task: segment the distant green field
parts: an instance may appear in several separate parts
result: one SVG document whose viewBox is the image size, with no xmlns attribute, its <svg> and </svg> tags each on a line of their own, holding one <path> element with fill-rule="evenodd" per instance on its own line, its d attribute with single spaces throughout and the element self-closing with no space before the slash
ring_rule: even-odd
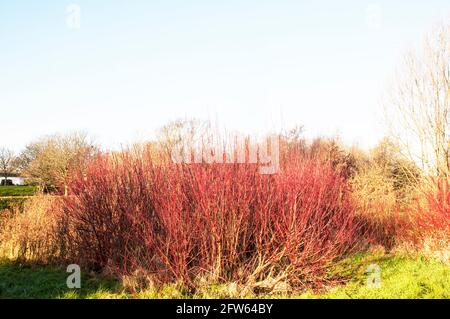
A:
<svg viewBox="0 0 450 319">
<path fill-rule="evenodd" d="M 0 197 L 5 197 L 26 196 L 33 196 L 37 191 L 37 187 L 35 186 L 0 186 Z"/>
</svg>

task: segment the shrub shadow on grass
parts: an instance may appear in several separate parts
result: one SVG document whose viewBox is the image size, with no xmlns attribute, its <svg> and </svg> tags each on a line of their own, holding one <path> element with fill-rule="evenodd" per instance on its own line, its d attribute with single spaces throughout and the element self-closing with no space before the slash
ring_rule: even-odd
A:
<svg viewBox="0 0 450 319">
<path fill-rule="evenodd" d="M 88 274 L 82 274 L 81 285 L 81 289 L 69 289 L 66 284 L 67 278 L 70 274 L 60 267 L 53 267 L 7 261 L 0 261 L 0 298 L 9 299 L 47 299 L 70 298 L 109 298 L 114 295 L 115 299 L 120 297 L 120 283 L 116 280 L 110 278 L 95 276 L 95 277 Z"/>
</svg>

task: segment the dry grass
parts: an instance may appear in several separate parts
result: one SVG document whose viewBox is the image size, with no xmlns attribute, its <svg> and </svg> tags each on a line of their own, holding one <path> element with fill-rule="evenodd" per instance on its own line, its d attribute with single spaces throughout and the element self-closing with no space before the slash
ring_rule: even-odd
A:
<svg viewBox="0 0 450 319">
<path fill-rule="evenodd" d="M 58 236 L 58 220 L 53 210 L 51 209 L 56 199 L 52 197 L 41 195 L 28 200 L 25 204 L 22 212 L 17 210 L 12 212 L 6 212 L 2 215 L 0 229 L 0 255 L 4 258 L 16 260 L 24 260 L 33 262 L 46 263 L 51 261 L 57 257 L 60 251 L 60 242 Z"/>
<path fill-rule="evenodd" d="M 351 196 L 353 204 L 357 210 L 359 215 L 366 220 L 374 229 L 373 233 L 375 244 L 381 244 L 386 247 L 391 248 L 395 245 L 398 217 L 398 211 L 397 195 L 394 189 L 392 180 L 383 174 L 383 172 L 378 166 L 371 166 L 354 176 L 351 182 L 352 190 Z"/>
</svg>

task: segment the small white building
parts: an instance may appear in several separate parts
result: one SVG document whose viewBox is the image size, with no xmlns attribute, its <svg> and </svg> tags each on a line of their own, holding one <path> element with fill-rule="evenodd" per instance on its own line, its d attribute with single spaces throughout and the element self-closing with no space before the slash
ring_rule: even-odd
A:
<svg viewBox="0 0 450 319">
<path fill-rule="evenodd" d="M 12 181 L 13 185 L 17 186 L 21 186 L 25 185 L 25 179 L 22 177 L 7 177 L 7 179 Z M 1 180 L 4 180 L 4 177 L 1 177 L 0 180 L 1 183 Z"/>
</svg>

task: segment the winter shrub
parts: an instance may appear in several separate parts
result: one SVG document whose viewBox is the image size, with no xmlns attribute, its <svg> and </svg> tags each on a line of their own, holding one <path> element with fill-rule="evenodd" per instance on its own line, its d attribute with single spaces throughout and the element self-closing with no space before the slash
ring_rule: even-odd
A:
<svg viewBox="0 0 450 319">
<path fill-rule="evenodd" d="M 421 195 L 409 213 L 409 223 L 405 235 L 413 240 L 422 240 L 426 239 L 429 241 L 431 237 L 435 241 L 440 242 L 440 247 L 450 247 L 450 180 L 447 178 L 432 178 L 422 184 L 419 189 Z"/>
<path fill-rule="evenodd" d="M 291 153 L 278 174 L 260 175 L 256 164 L 174 164 L 169 161 L 154 161 L 146 151 L 139 151 L 100 155 L 88 163 L 84 171 L 75 173 L 69 186 L 72 195 L 62 200 L 60 208 L 63 216 L 69 258 L 97 270 L 107 268 L 121 275 L 129 275 L 143 269 L 152 277 L 152 281 L 162 283 L 179 283 L 191 289 L 196 289 L 201 281 L 243 283 L 257 291 L 269 291 L 282 282 L 294 290 L 309 286 L 317 287 L 325 281 L 327 269 L 332 262 L 364 244 L 364 220 L 357 217 L 351 203 L 347 183 L 341 173 L 329 163 L 312 158 L 306 159 Z"/>
</svg>

